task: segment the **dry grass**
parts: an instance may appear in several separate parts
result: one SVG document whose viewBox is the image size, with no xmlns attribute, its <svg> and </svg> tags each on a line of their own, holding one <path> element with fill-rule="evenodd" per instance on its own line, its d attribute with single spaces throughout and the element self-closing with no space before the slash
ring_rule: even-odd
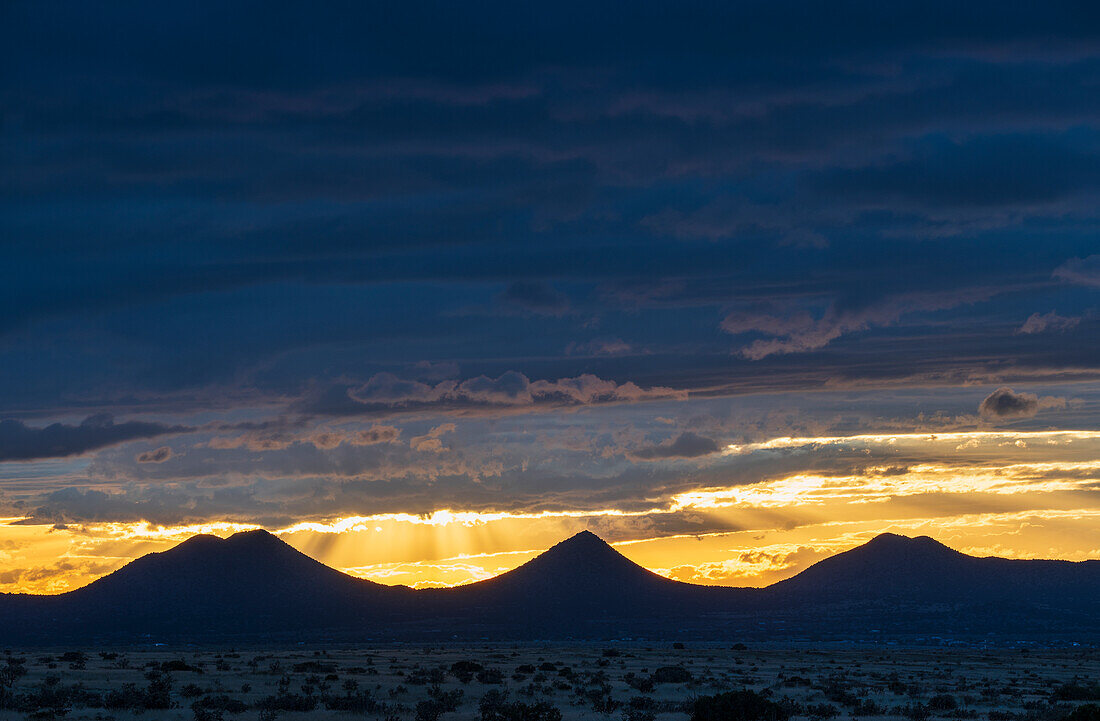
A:
<svg viewBox="0 0 1100 721">
<path fill-rule="evenodd" d="M 27 674 L 15 683 L 16 692 L 27 692 L 51 682 L 54 687 L 76 684 L 103 695 L 128 683 L 145 688 L 147 671 L 171 661 L 200 669 L 171 671 L 173 709 L 140 711 L 74 707 L 67 719 L 193 719 L 190 693 L 225 695 L 248 704 L 249 710 L 223 717 L 243 721 L 257 720 L 256 703 L 279 692 L 280 684 L 299 695 L 304 687 L 315 697 L 366 692 L 389 709 L 361 714 L 317 708 L 307 712 L 279 712 L 278 718 L 290 720 L 345 718 L 414 719 L 416 703 L 427 698 L 433 685 L 444 691 L 462 690 L 460 707 L 442 719 L 477 719 L 477 702 L 491 688 L 507 691 L 510 699 L 530 702 L 547 700 L 561 710 L 565 719 L 622 719 L 632 698 L 652 699 L 634 703 L 650 706 L 658 719 L 686 719 L 683 707 L 697 696 L 746 687 L 798 704 L 798 717 L 822 718 L 834 707 L 840 718 L 919 718 L 927 710 L 933 718 L 973 718 L 992 721 L 1056 719 L 1068 705 L 1052 694 L 1065 683 L 1096 684 L 1100 679 L 1100 651 L 946 650 L 860 650 L 677 648 L 663 647 L 516 647 L 312 649 L 303 646 L 292 650 L 196 648 L 100 651 L 81 648 L 88 659 L 83 665 L 62 660 L 63 651 L 11 650 L 10 655 L 26 658 Z M 630 678 L 643 687 L 657 668 L 679 665 L 690 672 L 692 681 L 659 683 L 646 693 L 628 685 Z M 493 683 L 493 673 L 463 683 L 449 669 L 458 661 L 471 661 L 498 672 L 503 683 Z M 609 697 L 623 705 L 608 713 L 594 710 L 594 700 Z M 0 711 L 0 719 L 24 719 L 27 712 Z M 949 695 L 957 708 L 947 707 Z"/>
</svg>

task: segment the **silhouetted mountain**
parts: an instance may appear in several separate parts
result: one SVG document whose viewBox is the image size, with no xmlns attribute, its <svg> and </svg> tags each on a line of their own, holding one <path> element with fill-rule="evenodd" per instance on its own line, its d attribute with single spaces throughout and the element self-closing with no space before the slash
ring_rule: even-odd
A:
<svg viewBox="0 0 1100 721">
<path fill-rule="evenodd" d="M 458 605 L 482 619 L 508 618 L 532 631 L 573 623 L 575 628 L 596 620 L 604 623 L 606 619 L 673 616 L 721 610 L 739 597 L 754 593 L 751 589 L 714 588 L 677 582 L 654 573 L 629 560 L 593 533 L 584 531 L 550 548 L 525 564 L 492 579 L 460 587 L 437 591 L 433 594 L 450 606 Z"/>
<path fill-rule="evenodd" d="M 885 533 L 858 547 L 818 562 L 790 579 L 774 584 L 769 590 L 783 595 L 788 601 L 800 596 L 821 600 L 829 599 L 844 600 L 866 598 L 870 595 L 893 594 L 937 594 L 957 583 L 957 570 L 966 564 L 966 559 L 977 560 L 956 551 L 926 536 L 914 538 Z"/>
<path fill-rule="evenodd" d="M 251 531 L 223 539 L 199 535 L 167 551 L 142 557 L 84 588 L 57 596 L 0 595 L 0 641 L 53 644 L 83 641 L 198 640 L 286 641 L 291 639 L 332 640 L 436 640 L 482 638 L 517 640 L 540 638 L 605 639 L 619 637 L 722 639 L 797 639 L 854 640 L 943 636 L 973 639 L 1100 640 L 1100 562 L 1033 561 L 970 557 L 930 539 L 883 534 L 862 546 L 821 561 L 793 577 L 764 589 L 706 587 L 668 580 L 637 565 L 590 532 L 581 532 L 514 570 L 489 580 L 456 588 L 423 590 L 386 586 L 348 576 L 309 558 L 265 531 Z"/>
<path fill-rule="evenodd" d="M 369 623 L 374 615 L 392 611 L 413 591 L 404 587 L 392 587 L 349 576 L 306 556 L 268 532 L 260 530 L 237 533 L 227 539 L 206 535 L 195 536 L 167 551 L 149 554 L 82 588 L 59 596 L 34 599 L 43 602 L 37 621 L 69 632 L 89 630 L 106 638 L 135 635 L 171 635 L 201 632 L 234 634 L 265 633 L 286 629 L 304 629 Z"/>
<path fill-rule="evenodd" d="M 1100 596 L 1100 561 L 1073 562 L 1050 560 L 1027 560 L 972 557 L 954 550 L 926 536 L 913 538 L 892 534 L 881 534 L 864 545 L 821 561 L 793 577 L 770 586 L 766 592 L 788 604 L 823 603 L 863 604 L 869 602 L 980 604 L 987 603 L 1033 604 L 1067 609 L 1093 607 Z"/>
<path fill-rule="evenodd" d="M 346 575 L 303 554 L 268 532 L 258 530 L 238 533 L 226 539 L 207 535 L 196 536 L 167 551 L 147 555 L 73 593 L 85 603 L 102 599 L 114 602 L 123 597 L 154 601 L 165 596 L 204 606 L 216 603 L 262 603 L 266 605 L 315 596 L 318 588 L 330 593 L 352 593 L 373 590 L 380 593 L 388 591 L 390 587 Z"/>
</svg>

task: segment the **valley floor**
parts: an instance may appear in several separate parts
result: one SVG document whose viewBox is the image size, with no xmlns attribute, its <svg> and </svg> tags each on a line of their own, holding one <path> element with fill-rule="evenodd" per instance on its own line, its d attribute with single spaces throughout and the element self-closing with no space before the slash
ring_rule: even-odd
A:
<svg viewBox="0 0 1100 721">
<path fill-rule="evenodd" d="M 667 720 L 687 718 L 695 698 L 748 687 L 781 706 L 795 719 L 979 719 L 983 721 L 1055 721 L 1082 704 L 1100 702 L 1100 650 L 871 649 L 715 648 L 664 644 L 651 647 L 630 645 L 574 648 L 532 646 L 502 647 L 295 648 L 291 650 L 182 648 L 141 650 L 9 650 L 0 663 L 0 678 L 16 678 L 10 692 L 0 685 L 0 719 L 193 719 L 197 721 L 278 719 L 479 719 L 481 702 L 488 694 L 490 711 L 510 708 L 534 714 L 556 707 L 565 719 Z"/>
</svg>

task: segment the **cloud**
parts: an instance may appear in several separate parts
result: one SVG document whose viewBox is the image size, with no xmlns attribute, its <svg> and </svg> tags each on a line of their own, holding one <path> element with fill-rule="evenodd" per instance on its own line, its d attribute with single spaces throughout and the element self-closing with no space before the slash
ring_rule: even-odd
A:
<svg viewBox="0 0 1100 721">
<path fill-rule="evenodd" d="M 666 443 L 641 449 L 630 453 L 633 458 L 644 460 L 659 460 L 677 458 L 693 458 L 707 455 L 718 452 L 720 449 L 717 443 L 712 439 L 688 431 L 683 433 L 673 440 Z"/>
<path fill-rule="evenodd" d="M 754 341 L 737 352 L 749 360 L 758 361 L 772 355 L 798 353 L 818 350 L 845 334 L 892 325 L 906 314 L 950 309 L 962 305 L 986 300 L 997 293 L 997 288 L 974 288 L 956 291 L 932 293 L 908 293 L 885 297 L 871 304 L 852 308 L 845 307 L 833 301 L 816 315 L 808 309 L 789 304 L 781 304 L 772 310 L 763 311 L 756 309 L 731 312 L 721 323 L 722 330 L 733 335 L 756 332 L 774 337 Z"/>
<path fill-rule="evenodd" d="M 1022 334 L 1034 334 L 1049 331 L 1064 331 L 1076 327 L 1081 321 L 1081 317 L 1063 317 L 1052 311 L 1046 314 L 1033 313 L 1015 333 Z"/>
<path fill-rule="evenodd" d="M 530 312 L 549 315 L 561 315 L 568 311 L 569 307 L 568 298 L 544 282 L 518 281 L 510 284 L 500 296 L 501 300 L 507 303 L 518 306 Z"/>
<path fill-rule="evenodd" d="M 1100 254 L 1096 254 L 1081 258 L 1071 258 L 1053 271 L 1053 277 L 1070 283 L 1087 286 L 1100 287 Z"/>
<path fill-rule="evenodd" d="M 421 436 L 417 436 L 410 439 L 410 448 L 419 452 L 429 452 L 440 453 L 445 450 L 440 439 L 442 435 L 453 432 L 457 429 L 454 423 L 445 423 L 431 429 L 427 434 Z"/>
<path fill-rule="evenodd" d="M 388 372 L 378 373 L 362 385 L 348 389 L 331 390 L 307 403 L 304 408 L 309 412 L 337 415 L 388 411 L 437 409 L 513 409 L 622 403 L 656 400 L 685 400 L 688 392 L 660 386 L 643 388 L 632 382 L 619 383 L 589 374 L 555 380 L 532 380 L 517 371 L 508 371 L 496 377 L 479 376 L 462 381 L 446 380 L 435 384 L 405 379 Z"/>
<path fill-rule="evenodd" d="M 272 508 L 272 504 L 256 498 L 252 488 L 230 488 L 200 491 L 194 484 L 181 485 L 170 487 L 148 486 L 126 488 L 116 492 L 106 492 L 91 488 L 70 487 L 47 493 L 31 511 L 31 522 L 60 524 L 94 522 L 118 522 L 148 521 L 154 523 L 166 524 L 223 517 L 255 518 Z"/>
<path fill-rule="evenodd" d="M 285 449 L 295 442 L 295 438 L 281 431 L 262 431 L 258 430 L 235 436 L 217 436 L 211 439 L 207 444 L 210 448 L 224 450 L 243 448 L 253 451 L 264 451 Z"/>
<path fill-rule="evenodd" d="M 943 209 L 958 206 L 989 208 L 996 206 L 1024 207 L 1056 201 L 1064 196 L 1095 188 L 1100 180 L 1100 156 L 1066 138 L 1024 134 L 993 134 L 956 141 L 937 136 L 922 138 L 911 144 L 906 157 L 860 168 L 839 168 L 824 172 L 816 181 L 823 192 L 835 194 L 850 203 L 853 198 L 869 200 L 876 205 L 910 203 Z"/>
<path fill-rule="evenodd" d="M 135 459 L 139 463 L 163 463 L 173 456 L 172 451 L 168 446 L 163 446 L 156 449 L 138 454 Z"/>
<path fill-rule="evenodd" d="M 56 423 L 43 427 L 31 427 L 20 421 L 11 419 L 0 421 L 0 461 L 11 460 L 30 460 L 44 458 L 68 457 L 133 440 L 151 438 L 164 435 L 186 432 L 193 429 L 182 426 L 172 426 L 156 423 L 132 421 L 116 424 L 110 414 L 96 414 L 88 417 L 78 425 Z"/>
<path fill-rule="evenodd" d="M 979 406 L 979 413 L 984 417 L 994 419 L 1026 418 L 1036 415 L 1040 410 L 1050 408 L 1063 408 L 1067 405 L 1064 398 L 1050 396 L 1041 398 L 1034 394 L 1026 393 L 1018 393 L 1007 387 L 1000 387 L 983 400 Z"/>
<path fill-rule="evenodd" d="M 371 445 L 381 443 L 391 443 L 397 441 L 401 433 L 400 429 L 393 426 L 385 425 L 375 425 L 367 429 L 358 431 L 349 432 L 345 434 L 345 440 L 352 445 Z"/>
<path fill-rule="evenodd" d="M 355 446 L 362 446 L 394 442 L 400 437 L 400 429 L 386 425 L 374 425 L 369 428 L 355 431 L 345 430 L 334 430 L 320 431 L 306 437 L 301 441 L 310 443 L 320 449 L 330 449 L 335 448 L 345 443 Z"/>
<path fill-rule="evenodd" d="M 571 342 L 566 348 L 566 354 L 571 355 L 614 356 L 630 354 L 635 350 L 631 345 L 618 338 L 609 338 L 605 339 L 596 339 L 585 343 Z"/>
<path fill-rule="evenodd" d="M 211 439 L 207 445 L 212 448 L 222 450 L 245 448 L 254 451 L 266 451 L 283 450 L 294 444 L 309 444 L 319 449 L 330 450 L 345 444 L 353 446 L 362 446 L 394 442 L 399 438 L 401 431 L 397 427 L 386 425 L 374 425 L 368 428 L 359 430 L 341 429 L 323 429 L 300 435 L 290 432 L 283 426 L 277 424 L 271 428 L 264 428 L 253 430 L 238 436 L 228 437 L 221 436 Z"/>
</svg>

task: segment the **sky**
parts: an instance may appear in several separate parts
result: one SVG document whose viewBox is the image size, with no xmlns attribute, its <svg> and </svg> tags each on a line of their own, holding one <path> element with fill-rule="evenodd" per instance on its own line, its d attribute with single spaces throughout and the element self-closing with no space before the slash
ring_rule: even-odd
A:
<svg viewBox="0 0 1100 721">
<path fill-rule="evenodd" d="M 931 536 L 967 553 L 1025 558 L 1100 559 L 1100 5 L 1083 2 L 638 2 L 472 3 L 66 2 L 12 0 L 0 11 L 0 592 L 61 593 L 195 534 L 263 527 L 323 562 L 374 581 L 422 586 L 462 584 L 504 572 L 577 531 L 591 529 L 640 564 L 672 578 L 704 584 L 764 586 L 883 532 Z"/>
</svg>

